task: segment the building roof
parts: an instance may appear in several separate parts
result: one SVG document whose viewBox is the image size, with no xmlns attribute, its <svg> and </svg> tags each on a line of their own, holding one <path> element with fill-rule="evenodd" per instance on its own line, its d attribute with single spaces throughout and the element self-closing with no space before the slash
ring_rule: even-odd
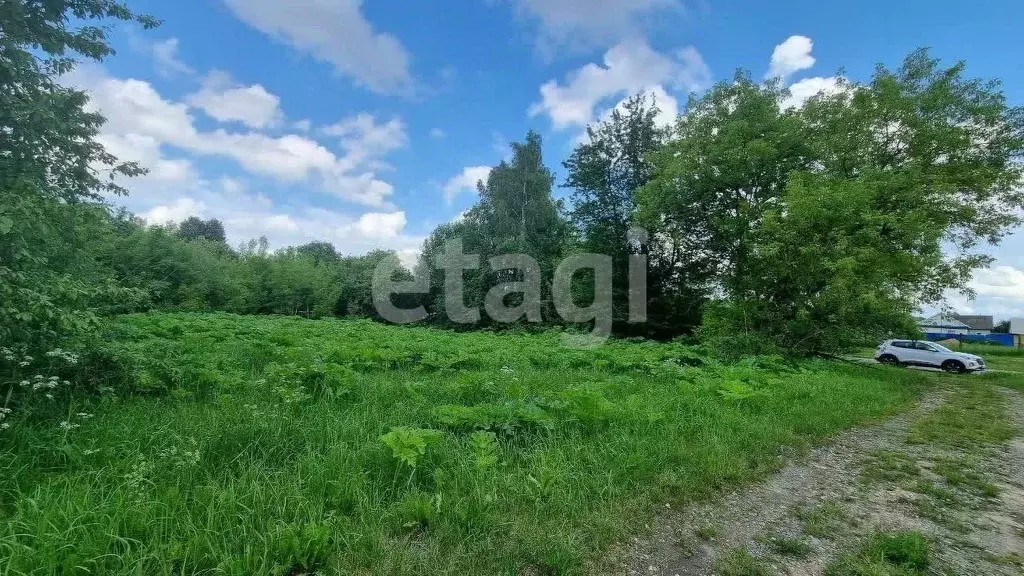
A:
<svg viewBox="0 0 1024 576">
<path fill-rule="evenodd" d="M 993 316 L 975 315 L 958 315 L 954 318 L 966 324 L 973 330 L 993 330 L 995 325 Z"/>
<path fill-rule="evenodd" d="M 941 314 L 936 315 L 918 322 L 919 326 L 923 328 L 931 327 L 936 328 L 959 329 L 971 329 L 970 326 L 954 317 Z"/>
</svg>

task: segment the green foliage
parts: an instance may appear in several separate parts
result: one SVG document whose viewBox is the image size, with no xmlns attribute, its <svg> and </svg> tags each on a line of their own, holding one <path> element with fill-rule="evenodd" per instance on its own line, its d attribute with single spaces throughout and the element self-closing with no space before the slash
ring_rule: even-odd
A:
<svg viewBox="0 0 1024 576">
<path fill-rule="evenodd" d="M 724 554 L 720 557 L 716 559 L 714 566 L 715 573 L 724 576 L 769 576 L 771 573 L 767 565 L 750 554 L 746 549 L 740 548 L 736 548 Z"/>
<path fill-rule="evenodd" d="M 944 69 L 923 50 L 911 54 L 897 71 L 879 67 L 869 84 L 844 83 L 836 92 L 815 97 L 803 108 L 782 110 L 785 93 L 774 84 L 759 85 L 743 74 L 692 101 L 656 162 L 655 176 L 638 194 L 639 218 L 707 260 L 713 286 L 721 287 L 724 298 L 708 309 L 700 332 L 715 350 L 766 353 L 773 349 L 789 354 L 837 351 L 894 334 L 915 334 L 911 313 L 920 306 L 941 299 L 945 290 L 965 289 L 972 270 L 991 261 L 977 250 L 980 243 L 995 243 L 1020 222 L 1024 109 L 1009 107 L 997 84 L 966 78 L 962 63 Z"/>
<path fill-rule="evenodd" d="M 392 428 L 389 432 L 380 437 L 381 442 L 390 448 L 394 457 L 412 468 L 416 468 L 420 458 L 425 454 L 428 445 L 437 441 L 442 437 L 439 431 L 401 426 Z"/>
<path fill-rule="evenodd" d="M 828 576 L 915 576 L 927 574 L 930 562 L 932 544 L 918 532 L 910 532 L 882 533 L 874 534 L 858 553 L 844 556 L 829 565 L 824 573 Z"/>
<path fill-rule="evenodd" d="M 177 236 L 186 240 L 194 240 L 202 238 L 210 242 L 219 243 L 223 243 L 226 241 L 224 228 L 220 221 L 215 219 L 205 220 L 193 216 L 186 219 L 179 224 L 176 231 Z"/>
<path fill-rule="evenodd" d="M 448 331 L 421 327 L 393 327 L 369 321 L 172 313 L 121 316 L 103 324 L 103 350 L 82 355 L 66 379 L 85 378 L 85 365 L 96 371 L 96 385 L 117 391 L 67 397 L 69 403 L 30 419 L 18 410 L 2 420 L 11 425 L 0 433 L 0 494 L 8 495 L 0 525 L 0 572 L 30 573 L 42 566 L 83 566 L 95 573 L 130 574 L 145 564 L 147 572 L 270 574 L 300 573 L 479 574 L 514 573 L 524 566 L 547 566 L 578 575 L 597 554 L 640 528 L 655 503 L 691 501 L 776 470 L 781 447 L 824 440 L 842 428 L 881 417 L 910 403 L 923 388 L 924 373 L 769 359 L 722 365 L 686 344 L 614 341 L 594 350 L 565 349 L 557 332 L 531 334 Z M 725 400 L 717 391 L 725 380 L 771 393 L 739 401 Z M 469 409 L 468 415 L 444 425 L 437 417 L 443 406 Z M 417 366 L 429 351 L 437 359 L 460 359 L 441 368 Z"/>
<path fill-rule="evenodd" d="M 527 134 L 525 142 L 512 142 L 512 159 L 492 168 L 486 182 L 479 183 L 479 200 L 460 221 L 439 226 L 425 242 L 417 268 L 417 274 L 430 273 L 430 291 L 424 302 L 433 323 L 449 324 L 445 301 L 446 273 L 439 270 L 445 264 L 444 249 L 446 241 L 458 238 L 462 240 L 464 253 L 480 255 L 480 267 L 461 272 L 465 283 L 464 300 L 466 306 L 482 309 L 488 291 L 498 283 L 522 281 L 523 272 L 515 269 L 492 270 L 488 263 L 491 257 L 508 254 L 526 254 L 537 260 L 543 280 L 541 294 L 543 318 L 550 322 L 558 321 L 551 306 L 550 284 L 553 273 L 569 243 L 569 227 L 562 215 L 562 201 L 552 198 L 553 174 L 544 164 L 541 136 L 532 131 Z M 506 298 L 506 305 L 513 306 L 523 301 L 523 296 L 514 293 Z M 485 318 L 483 325 L 491 325 Z"/>
<path fill-rule="evenodd" d="M 59 85 L 57 78 L 73 69 L 75 55 L 99 61 L 113 53 L 104 28 L 92 23 L 112 20 L 133 21 L 147 28 L 157 25 L 152 18 L 135 14 L 122 4 L 111 0 L 55 0 L 41 9 L 36 3 L 6 2 L 0 12 L 0 132 L 5 133 L 0 145 L 0 342 L 23 343 L 42 351 L 67 335 L 95 327 L 95 309 L 107 301 L 133 297 L 118 290 L 82 247 L 105 225 L 104 208 L 98 203 L 104 194 L 118 195 L 126 191 L 111 179 L 100 178 L 99 165 L 112 175 L 131 176 L 143 172 L 137 165 L 119 163 L 95 140 L 104 118 L 85 110 L 86 93 Z"/>
<path fill-rule="evenodd" d="M 480 470 L 485 470 L 495 466 L 498 462 L 498 448 L 495 435 L 491 432 L 477 431 L 470 435 L 470 439 L 474 454 L 476 467 Z"/>
</svg>

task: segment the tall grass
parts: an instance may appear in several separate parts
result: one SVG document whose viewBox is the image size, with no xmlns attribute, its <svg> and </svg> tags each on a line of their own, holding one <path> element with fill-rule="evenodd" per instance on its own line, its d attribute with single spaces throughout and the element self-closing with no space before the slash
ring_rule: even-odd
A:
<svg viewBox="0 0 1024 576">
<path fill-rule="evenodd" d="M 23 421 L 0 435 L 0 574 L 293 574 L 317 570 L 327 573 L 452 574 L 580 573 L 609 544 L 640 528 L 656 503 L 689 501 L 777 469 L 784 446 L 803 448 L 841 429 L 901 410 L 927 386 L 924 373 L 814 362 L 791 364 L 769 358 L 722 366 L 695 349 L 677 344 L 617 342 L 589 351 L 562 347 L 559 334 L 460 334 L 421 328 L 390 327 L 361 321 L 312 321 L 220 315 L 157 314 L 125 317 L 110 325 L 108 350 L 131 367 L 130 388 L 70 407 L 77 429 Z"/>
</svg>

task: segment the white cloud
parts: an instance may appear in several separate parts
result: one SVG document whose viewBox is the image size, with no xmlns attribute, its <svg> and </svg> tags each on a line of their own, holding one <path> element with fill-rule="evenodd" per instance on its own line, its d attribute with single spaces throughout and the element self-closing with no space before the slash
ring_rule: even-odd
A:
<svg viewBox="0 0 1024 576">
<path fill-rule="evenodd" d="M 814 77 L 801 80 L 787 87 L 791 95 L 782 102 L 781 107 L 784 109 L 795 107 L 801 107 L 812 97 L 820 93 L 830 94 L 834 94 L 842 90 L 842 78 L 838 77 Z"/>
<path fill-rule="evenodd" d="M 159 225 L 180 222 L 190 217 L 201 214 L 204 206 L 192 198 L 180 198 L 169 205 L 161 205 L 153 208 L 141 215 L 149 223 Z"/>
<path fill-rule="evenodd" d="M 226 5 L 244 22 L 265 33 L 334 66 L 337 71 L 352 78 L 359 84 L 379 93 L 399 92 L 413 84 L 410 74 L 408 53 L 398 39 L 389 34 L 377 32 L 361 13 L 362 0 L 304 0 L 291 2 L 279 0 L 225 0 Z"/>
<path fill-rule="evenodd" d="M 670 94 L 661 86 L 655 86 L 646 92 L 652 99 L 659 109 L 659 113 L 655 116 L 654 121 L 658 127 L 665 127 L 674 125 L 679 115 L 679 107 L 678 100 Z M 604 112 L 601 116 L 601 121 L 610 117 L 615 108 L 623 112 L 628 99 L 633 96 L 631 95 L 622 99 L 615 107 Z"/>
<path fill-rule="evenodd" d="M 404 212 L 372 212 L 357 216 L 320 208 L 275 206 L 264 197 L 242 194 L 241 196 L 213 188 L 206 188 L 189 197 L 181 197 L 143 212 L 142 216 L 151 224 L 162 224 L 181 221 L 191 216 L 219 219 L 224 225 L 228 242 L 234 246 L 253 238 L 266 237 L 272 250 L 316 241 L 329 241 L 343 254 L 360 254 L 377 249 L 388 249 L 397 251 L 405 264 L 414 262 L 424 238 L 406 233 L 407 220 Z"/>
<path fill-rule="evenodd" d="M 438 139 L 444 139 L 447 135 L 445 131 L 439 128 L 434 128 L 429 132 L 431 138 Z"/>
<path fill-rule="evenodd" d="M 303 132 L 308 132 L 312 129 L 312 124 L 311 120 L 307 119 L 303 119 L 295 122 L 291 125 L 293 129 Z"/>
<path fill-rule="evenodd" d="M 250 128 L 260 129 L 269 127 L 280 123 L 284 116 L 280 108 L 280 99 L 260 85 L 241 86 L 233 82 L 227 73 L 215 71 L 207 75 L 200 90 L 188 96 L 185 100 L 192 106 L 201 109 L 212 118 L 221 122 L 238 121 Z"/>
<path fill-rule="evenodd" d="M 696 49 L 689 46 L 669 56 L 656 52 L 643 41 L 632 40 L 617 44 L 606 52 L 601 65 L 590 63 L 569 74 L 563 85 L 554 79 L 541 86 L 541 101 L 532 105 L 529 110 L 531 117 L 547 113 L 556 129 L 585 125 L 594 121 L 595 107 L 608 100 L 644 91 L 663 95 L 665 108 L 675 105 L 675 99 L 670 96 L 665 86 L 675 90 L 695 91 L 705 88 L 711 83 L 711 72 Z"/>
<path fill-rule="evenodd" d="M 984 296 L 1017 300 L 1019 305 L 1024 305 L 1024 271 L 1007 265 L 998 265 L 991 268 L 981 269 L 976 271 L 970 284 L 971 288 L 975 290 L 979 297 Z"/>
<path fill-rule="evenodd" d="M 944 304 L 957 313 L 966 314 L 982 314 L 995 316 L 996 321 L 1013 318 L 1024 318 L 1024 270 L 1005 264 L 998 264 L 989 268 L 977 269 L 967 287 L 975 291 L 975 296 L 972 300 L 956 291 L 946 291 Z M 935 312 L 941 307 L 929 306 L 924 312 Z"/>
<path fill-rule="evenodd" d="M 477 188 L 477 183 L 480 181 L 486 182 L 491 170 L 490 166 L 476 166 L 474 167 L 466 167 L 458 174 L 449 179 L 442 188 L 446 200 L 449 204 L 459 194 L 466 191 L 472 192 L 476 192 Z"/>
<path fill-rule="evenodd" d="M 310 137 L 293 134 L 270 136 L 256 131 L 238 132 L 224 130 L 204 131 L 198 130 L 186 104 L 166 100 L 148 83 L 140 80 L 111 78 L 99 67 L 82 67 L 66 79 L 72 84 L 87 90 L 91 94 L 90 109 L 101 111 L 108 120 L 101 135 L 114 145 L 122 144 L 124 149 L 136 145 L 144 148 L 136 153 L 147 157 L 133 158 L 130 150 L 123 155 L 128 159 L 136 159 L 151 168 L 184 170 L 186 166 L 162 159 L 168 148 L 176 148 L 193 154 L 231 158 L 252 174 L 269 176 L 285 182 L 309 182 L 323 191 L 352 202 L 374 207 L 389 208 L 387 199 L 393 192 L 392 186 L 378 178 L 376 173 L 383 165 L 382 156 L 406 140 L 401 121 L 397 119 L 379 125 L 371 115 L 359 115 L 336 125 L 343 150 L 340 156 Z"/>
<path fill-rule="evenodd" d="M 541 32 L 540 47 L 542 51 L 550 52 L 558 48 L 584 49 L 638 35 L 649 24 L 655 21 L 654 16 L 669 11 L 681 11 L 682 3 L 678 0 L 603 0 L 599 2 L 592 0 L 513 0 L 520 15 L 538 23 Z"/>
<path fill-rule="evenodd" d="M 387 213 L 371 213 L 363 214 L 356 222 L 353 227 L 360 235 L 366 238 L 376 238 L 380 239 L 395 238 L 404 230 L 407 222 L 405 212 L 401 211 Z"/>
<path fill-rule="evenodd" d="M 374 116 L 367 113 L 362 113 L 323 128 L 323 133 L 340 139 L 341 146 L 348 152 L 347 162 L 353 168 L 372 158 L 378 158 L 409 143 L 403 122 L 396 117 L 385 123 L 378 123 Z"/>
<path fill-rule="evenodd" d="M 793 35 L 775 47 L 772 55 L 769 70 L 765 78 L 781 78 L 785 81 L 790 75 L 798 71 L 811 68 L 815 64 L 815 59 L 811 54 L 813 43 L 811 39 L 805 36 Z"/>
<path fill-rule="evenodd" d="M 163 76 L 188 75 L 194 73 L 193 69 L 179 59 L 178 55 L 179 45 L 179 40 L 176 38 L 170 38 L 165 40 L 154 42 L 150 47 L 152 55 L 156 64 L 157 72 Z"/>
</svg>

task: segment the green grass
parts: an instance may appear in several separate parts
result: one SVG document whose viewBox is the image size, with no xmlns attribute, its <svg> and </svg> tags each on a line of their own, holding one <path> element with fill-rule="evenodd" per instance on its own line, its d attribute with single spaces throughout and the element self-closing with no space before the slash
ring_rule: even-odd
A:
<svg viewBox="0 0 1024 576">
<path fill-rule="evenodd" d="M 727 552 L 717 559 L 714 564 L 714 573 L 720 576 L 769 576 L 773 573 L 766 564 L 753 556 L 746 550 L 742 548 L 737 548 Z"/>
<path fill-rule="evenodd" d="M 931 562 L 931 543 L 919 532 L 910 531 L 891 533 L 876 533 L 857 552 L 845 555 L 830 563 L 825 572 L 825 576 L 922 576 L 926 574 Z"/>
<path fill-rule="evenodd" d="M 708 524 L 700 527 L 695 530 L 696 536 L 703 540 L 710 541 L 719 537 L 720 533 L 719 529 L 713 525 Z"/>
<path fill-rule="evenodd" d="M 811 445 L 842 429 L 891 414 L 908 406 L 928 384 L 921 373 L 812 362 L 797 365 L 766 359 L 725 366 L 706 359 L 699 350 L 676 344 L 616 342 L 591 350 L 564 348 L 559 334 L 460 333 L 351 321 L 179 314 L 125 316 L 110 324 L 105 346 L 131 376 L 118 383 L 120 391 L 69 407 L 70 430 L 49 422 L 18 422 L 0 434 L 0 574 L 289 574 L 307 571 L 362 574 L 585 574 L 589 561 L 617 540 L 641 529 L 656 503 L 691 501 L 777 470 L 781 447 Z"/>
<path fill-rule="evenodd" d="M 921 473 L 917 463 L 907 455 L 903 453 L 891 450 L 879 450 L 874 452 L 869 456 L 860 473 L 860 478 L 864 483 L 897 482 L 916 477 Z"/>
<path fill-rule="evenodd" d="M 774 537 L 769 540 L 769 544 L 774 552 L 779 555 L 797 558 L 804 558 L 813 553 L 813 548 L 809 542 L 803 538 Z"/>
<path fill-rule="evenodd" d="M 914 423 L 910 431 L 908 442 L 920 444 L 928 443 L 966 448 L 987 444 L 1001 443 L 1013 437 L 1015 431 L 1006 414 L 1006 400 L 998 390 L 980 381 L 972 379 L 960 381 L 960 388 L 942 405 L 930 414 Z"/>
<path fill-rule="evenodd" d="M 824 539 L 834 539 L 842 528 L 847 516 L 846 512 L 838 502 L 828 501 L 809 508 L 797 508 L 793 514 L 804 523 L 803 531 L 806 535 Z"/>
</svg>

